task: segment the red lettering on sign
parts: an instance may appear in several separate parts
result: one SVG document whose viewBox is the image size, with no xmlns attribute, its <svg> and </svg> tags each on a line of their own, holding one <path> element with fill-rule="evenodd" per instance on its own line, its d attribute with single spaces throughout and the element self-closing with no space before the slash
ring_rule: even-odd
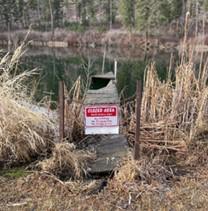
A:
<svg viewBox="0 0 208 211">
<path fill-rule="evenodd" d="M 98 108 L 94 107 L 89 107 L 91 108 L 86 108 L 86 116 L 89 117 L 97 117 L 112 116 L 116 116 L 117 114 L 117 107 L 96 107 Z"/>
</svg>

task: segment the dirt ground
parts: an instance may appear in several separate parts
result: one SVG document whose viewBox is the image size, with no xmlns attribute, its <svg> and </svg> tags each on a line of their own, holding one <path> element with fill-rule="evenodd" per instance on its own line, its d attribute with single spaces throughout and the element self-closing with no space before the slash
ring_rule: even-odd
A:
<svg viewBox="0 0 208 211">
<path fill-rule="evenodd" d="M 22 210 L 26 211 L 45 210 L 91 210 L 95 211 L 100 210 L 167 210 L 171 211 L 184 210 L 208 210 L 208 165 L 189 168 L 184 171 L 180 170 L 179 173 L 174 173 L 162 167 L 146 164 L 142 167 L 140 164 L 140 174 L 135 177 L 129 167 L 125 167 L 120 174 L 117 174 L 112 178 L 103 179 L 105 178 L 71 181 L 62 181 L 47 172 L 40 172 L 36 171 L 32 172 L 23 171 L 23 173 L 18 173 L 19 170 L 14 172 L 5 172 L 0 175 L 0 210 L 4 211 L 9 210 Z"/>
</svg>

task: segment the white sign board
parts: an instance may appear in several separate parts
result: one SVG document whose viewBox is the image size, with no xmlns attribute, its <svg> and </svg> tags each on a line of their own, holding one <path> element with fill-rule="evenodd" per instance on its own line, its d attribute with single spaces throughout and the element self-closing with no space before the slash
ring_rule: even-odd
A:
<svg viewBox="0 0 208 211">
<path fill-rule="evenodd" d="M 116 105 L 94 105 L 92 106 L 85 106 L 84 110 L 85 122 L 85 134 L 119 134 L 119 129 L 118 106 Z"/>
</svg>

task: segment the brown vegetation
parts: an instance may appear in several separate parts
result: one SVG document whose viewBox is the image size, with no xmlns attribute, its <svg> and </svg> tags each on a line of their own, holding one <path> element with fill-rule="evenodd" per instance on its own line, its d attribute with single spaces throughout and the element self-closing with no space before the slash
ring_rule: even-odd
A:
<svg viewBox="0 0 208 211">
<path fill-rule="evenodd" d="M 52 152 L 52 156 L 48 159 L 44 160 L 39 163 L 39 165 L 43 171 L 49 172 L 52 174 L 57 176 L 61 178 L 72 178 L 79 179 L 87 173 L 87 171 L 86 162 L 94 158 L 93 154 L 90 153 L 86 151 L 80 150 L 76 150 L 76 148 L 74 144 L 66 143 L 57 143 L 53 149 Z"/>
<path fill-rule="evenodd" d="M 207 129 L 206 125 L 207 121 L 207 111 L 208 99 L 207 95 L 208 91 L 206 83 L 207 79 L 207 68 L 206 66 L 197 73 L 192 63 L 182 64 L 176 69 L 174 82 L 171 79 L 170 73 L 166 81 L 161 82 L 153 64 L 147 69 L 145 76 L 145 81 L 142 105 L 142 125 L 141 138 L 144 148 L 149 149 L 165 150 L 179 152 L 185 152 L 190 142 L 201 133 L 205 133 Z M 135 114 L 133 110 L 129 118 L 130 124 L 128 130 L 128 134 L 131 141 L 134 141 L 135 121 Z"/>
<path fill-rule="evenodd" d="M 160 82 L 154 64 L 146 70 L 142 106 L 142 119 L 141 137 L 143 149 L 142 158 L 138 161 L 133 160 L 131 154 L 118 166 L 113 177 L 106 179 L 106 185 L 97 185 L 97 180 L 86 180 L 82 177 L 86 170 L 86 162 L 95 156 L 88 152 L 78 149 L 66 140 L 62 143 L 54 143 L 50 146 L 51 156 L 37 164 L 42 169 L 19 179 L 10 180 L 0 176 L 0 209 L 19 210 L 35 209 L 40 210 L 151 210 L 167 210 L 171 209 L 180 210 L 207 210 L 208 199 L 207 190 L 207 155 L 208 151 L 207 138 L 207 107 L 208 103 L 207 72 L 206 64 L 197 71 L 191 62 L 186 63 L 182 62 L 173 75 L 169 74 L 166 81 Z M 51 120 L 46 116 L 35 113 L 23 103 L 26 99 L 28 103 L 27 88 L 21 83 L 24 78 L 31 74 L 26 72 L 20 75 L 10 76 L 11 70 L 15 70 L 22 48 L 21 46 L 11 58 L 7 54 L 0 62 L 1 71 L 0 80 L 1 113 L 0 120 L 0 156 L 3 161 L 31 161 L 32 156 L 42 154 L 53 140 L 48 135 L 53 129 Z M 81 122 L 81 112 L 83 97 L 79 78 L 67 95 L 72 97 L 67 100 L 66 116 L 67 134 L 69 140 L 79 141 L 82 137 L 83 126 Z M 126 133 L 129 137 L 130 143 L 134 143 L 135 119 L 135 100 L 123 108 L 124 118 L 127 123 Z M 68 181 L 59 180 L 66 177 L 71 177 Z"/>
<path fill-rule="evenodd" d="M 50 149 L 52 138 L 54 134 L 54 127 L 53 123 L 48 116 L 38 112 L 34 111 L 31 106 L 31 98 L 27 96 L 28 91 L 28 87 L 24 85 L 26 81 L 31 75 L 36 74 L 35 70 L 18 74 L 16 74 L 17 70 L 17 66 L 20 58 L 23 52 L 23 46 L 18 47 L 12 56 L 7 54 L 1 58 L 0 63 L 0 99 L 1 97 L 0 106 L 0 159 L 2 163 L 21 162 L 31 161 L 34 157 L 43 153 Z"/>
<path fill-rule="evenodd" d="M 127 31 L 115 30 L 109 31 L 105 33 L 91 30 L 81 33 L 71 31 L 61 30 L 60 29 L 55 31 L 53 37 L 51 32 L 47 32 L 31 31 L 28 36 L 26 41 L 32 41 L 30 44 L 34 46 L 40 46 L 45 47 L 43 46 L 54 47 L 69 47 L 73 46 L 78 47 L 93 47 L 91 48 L 102 46 L 129 48 L 151 49 L 158 48 L 158 47 L 163 49 L 168 48 L 176 48 L 179 44 L 179 39 L 171 37 L 165 38 L 156 36 L 148 37 L 148 40 L 145 36 L 135 33 L 131 33 Z M 25 40 L 25 37 L 28 32 L 23 30 L 19 30 L 9 34 L 9 35 L 5 32 L 0 33 L 0 41 L 6 41 L 10 39 L 14 46 L 18 46 L 21 42 Z M 61 43 L 61 46 L 52 45 L 52 42 L 57 43 Z"/>
</svg>

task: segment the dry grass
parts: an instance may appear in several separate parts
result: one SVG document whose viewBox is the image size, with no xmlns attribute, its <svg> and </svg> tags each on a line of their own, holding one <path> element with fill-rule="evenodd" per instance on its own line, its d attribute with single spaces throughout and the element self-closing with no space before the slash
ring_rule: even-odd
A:
<svg viewBox="0 0 208 211">
<path fill-rule="evenodd" d="M 169 168 L 164 165 L 164 162 L 159 155 L 154 158 L 153 158 L 143 157 L 145 158 L 138 160 L 140 161 L 135 161 L 131 155 L 130 155 L 127 160 L 125 160 L 121 166 L 116 170 L 115 175 L 111 182 L 110 183 L 110 187 L 117 190 L 122 192 L 130 183 L 135 183 L 135 182 L 142 185 L 161 184 L 168 183 L 168 180 L 173 179 L 174 175 L 171 169 L 167 169 Z"/>
<path fill-rule="evenodd" d="M 7 54 L 0 59 L 0 128 L 0 158 L 1 162 L 5 163 L 12 162 L 22 162 L 31 161 L 34 157 L 43 153 L 46 151 L 51 143 L 50 137 L 53 133 L 53 124 L 46 115 L 35 112 L 30 108 L 31 102 L 30 98 L 27 94 L 29 90 L 24 84 L 28 79 L 31 75 L 37 74 L 35 70 L 30 71 L 17 74 L 17 69 L 19 61 L 24 52 L 23 45 L 19 46 L 12 55 Z"/>
<path fill-rule="evenodd" d="M 85 151 L 77 150 L 73 144 L 64 142 L 53 145 L 51 157 L 39 163 L 42 171 L 18 180 L 11 185 L 3 182 L 0 183 L 0 207 L 8 209 L 12 207 L 21 210 L 35 209 L 42 210 L 160 210 L 169 210 L 173 208 L 177 210 L 207 210 L 207 178 L 207 143 L 205 143 L 207 127 L 207 99 L 208 90 L 206 86 L 207 78 L 207 67 L 203 68 L 197 75 L 192 64 L 180 64 L 176 71 L 174 82 L 170 80 L 170 75 L 165 83 L 160 81 L 154 65 L 150 66 L 146 73 L 142 105 L 142 123 L 141 138 L 143 147 L 150 152 L 155 149 L 159 150 L 158 156 L 147 157 L 135 162 L 131 156 L 117 169 L 113 178 L 108 180 L 108 185 L 97 195 L 91 194 L 96 182 L 79 180 L 62 181 L 58 178 L 71 178 L 80 179 L 86 172 L 86 162 L 95 156 Z M 30 161 L 33 156 L 46 150 L 48 145 L 48 130 L 52 130 L 51 123 L 45 116 L 37 114 L 30 110 L 23 101 L 30 102 L 26 94 L 28 90 L 21 83 L 33 72 L 11 77 L 9 69 L 15 69 L 18 59 L 18 51 L 14 58 L 7 56 L 3 58 L 0 66 L 2 71 L 1 81 L 0 102 L 0 153 L 1 159 L 7 160 Z M 82 128 L 81 117 L 82 98 L 80 88 L 80 79 L 78 79 L 68 94 L 72 98 L 66 109 L 66 123 L 70 140 L 78 140 L 81 135 L 80 128 Z M 130 123 L 127 131 L 130 140 L 134 141 L 135 122 L 134 101 L 130 107 L 131 115 L 127 112 L 125 117 Z M 166 165 L 167 156 L 160 153 L 164 150 L 170 152 L 180 152 L 186 159 L 175 161 L 173 166 Z M 182 154 L 189 149 L 189 154 Z M 184 168 L 176 171 L 180 166 Z"/>
<path fill-rule="evenodd" d="M 69 181 L 63 182 L 51 175 L 44 172 L 38 172 L 17 180 L 17 181 L 0 182 L 0 190 L 2 194 L 0 196 L 0 210 L 28 210 L 32 209 L 45 210 L 101 210 L 103 211 L 112 210 L 169 210 L 173 208 L 176 210 L 207 210 L 208 201 L 207 192 L 207 169 L 202 170 L 198 169 L 198 173 L 187 176 L 178 177 L 172 185 L 158 183 L 157 180 L 152 180 L 150 183 L 142 182 L 138 178 L 133 180 L 127 180 L 118 188 L 116 185 L 116 180 L 109 181 L 109 183 L 103 191 L 97 194 L 88 194 L 87 189 L 91 189 L 91 186 L 94 186 L 95 181 Z"/>
<path fill-rule="evenodd" d="M 84 99 L 81 88 L 81 77 L 79 76 L 69 91 L 68 92 L 65 88 L 65 96 L 69 96 L 70 99 L 67 99 L 65 107 L 65 117 L 66 133 L 69 140 L 75 142 L 81 140 L 83 137 L 84 131 L 84 127 L 82 117 L 83 117 L 82 112 L 83 103 Z"/>
<path fill-rule="evenodd" d="M 145 148 L 151 149 L 168 150 L 168 151 L 183 152 L 187 151 L 187 145 L 192 140 L 200 133 L 204 133 L 207 129 L 206 125 L 207 121 L 208 98 L 208 89 L 206 85 L 208 68 L 205 66 L 198 74 L 193 65 L 189 62 L 188 64 L 182 64 L 175 70 L 175 79 L 173 82 L 170 75 L 166 81 L 161 82 L 155 68 L 154 64 L 150 65 L 147 69 L 144 79 L 145 83 L 142 102 L 142 118 L 141 139 Z M 128 129 L 128 134 L 131 141 L 134 141 L 135 121 L 135 112 L 133 111 L 130 117 L 130 125 Z"/>
<path fill-rule="evenodd" d="M 39 165 L 43 171 L 46 171 L 52 173 L 52 174 L 62 178 L 66 177 L 67 178 L 72 178 L 79 179 L 86 174 L 87 171 L 86 166 L 87 161 L 88 161 L 94 158 L 94 155 L 86 151 L 80 150 L 76 150 L 74 144 L 66 143 L 57 143 L 52 151 L 52 157 L 48 159 L 41 161 Z"/>
<path fill-rule="evenodd" d="M 52 154 L 50 158 L 42 161 L 39 164 L 41 170 L 48 172 L 60 178 L 64 179 L 68 178 L 81 179 L 87 172 L 86 166 L 87 162 L 95 157 L 94 154 L 88 152 L 83 150 L 77 150 L 75 145 L 72 143 L 75 143 L 82 139 L 84 133 L 83 128 L 84 128 L 82 118 L 83 95 L 81 88 L 81 77 L 79 77 L 72 86 L 69 92 L 65 86 L 64 92 L 67 97 L 65 101 L 65 134 L 67 141 L 60 143 L 55 144 L 52 150 Z"/>
</svg>

